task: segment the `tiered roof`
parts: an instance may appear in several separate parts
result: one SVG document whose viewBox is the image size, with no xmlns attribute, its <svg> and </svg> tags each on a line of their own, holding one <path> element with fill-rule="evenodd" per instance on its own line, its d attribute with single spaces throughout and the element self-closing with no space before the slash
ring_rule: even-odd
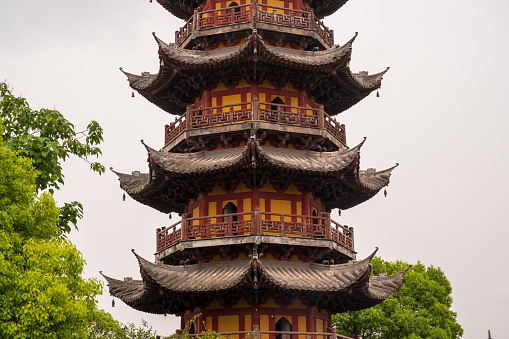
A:
<svg viewBox="0 0 509 339">
<path fill-rule="evenodd" d="M 171 114 L 179 114 L 184 112 L 187 105 L 192 104 L 195 98 L 201 94 L 201 90 L 212 89 L 220 81 L 228 85 L 233 84 L 242 77 L 253 83 L 261 83 L 264 79 L 271 78 L 281 81 L 291 81 L 298 89 L 308 91 L 315 99 L 317 103 L 323 104 L 328 114 L 335 115 L 353 106 L 380 86 L 382 78 L 386 71 L 371 75 L 365 73 L 353 74 L 347 65 L 356 35 L 343 46 L 336 45 L 330 49 L 319 51 L 304 51 L 267 45 L 258 33 L 252 33 L 243 45 L 205 51 L 183 49 L 174 44 L 167 44 L 155 37 L 159 47 L 161 66 L 158 74 L 147 74 L 139 76 L 125 72 L 132 88 L 150 101 Z"/>
<path fill-rule="evenodd" d="M 147 146 L 150 173 L 143 174 L 137 172 L 131 175 L 115 172 L 119 178 L 121 187 L 134 199 L 165 213 L 175 212 L 182 213 L 188 200 L 212 187 L 217 183 L 227 190 L 231 184 L 239 179 L 245 182 L 250 187 L 263 185 L 270 177 L 276 178 L 281 189 L 286 189 L 292 182 L 303 190 L 315 193 L 317 197 L 322 199 L 327 209 L 339 208 L 347 209 L 371 198 L 389 182 L 390 174 L 393 168 L 378 172 L 374 171 L 367 172 L 359 170 L 359 154 L 362 143 L 353 148 L 330 152 L 307 151 L 259 146 L 252 138 L 248 146 L 219 150 L 188 153 L 159 152 Z"/>
<path fill-rule="evenodd" d="M 228 298 L 241 295 L 252 304 L 263 303 L 269 295 L 277 296 L 281 295 L 284 303 L 290 303 L 288 295 L 298 296 L 309 304 L 335 313 L 371 307 L 381 302 L 401 287 L 403 274 L 406 270 L 391 276 L 383 276 L 371 277 L 371 260 L 376 251 L 367 258 L 359 262 L 350 262 L 345 264 L 333 265 L 281 261 L 261 260 L 255 257 L 251 260 L 228 261 L 181 266 L 174 266 L 152 263 L 135 254 L 138 260 L 143 280 L 117 280 L 106 276 L 111 294 L 136 309 L 149 313 L 166 314 L 178 314 L 188 309 L 201 306 L 215 296 L 222 302 L 228 302 Z"/>
</svg>

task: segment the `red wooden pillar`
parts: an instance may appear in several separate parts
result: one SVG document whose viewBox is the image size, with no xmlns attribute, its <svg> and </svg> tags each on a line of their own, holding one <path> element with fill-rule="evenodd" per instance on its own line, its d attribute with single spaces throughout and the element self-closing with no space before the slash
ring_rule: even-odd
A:
<svg viewBox="0 0 509 339">
<path fill-rule="evenodd" d="M 252 323 L 253 329 L 258 328 L 256 329 L 260 329 L 260 318 L 259 307 L 258 305 L 254 305 L 256 306 L 252 308 L 251 318 L 252 316 Z"/>
<path fill-rule="evenodd" d="M 330 212 L 326 212 L 325 215 L 325 226 L 324 224 L 325 230 L 325 238 L 327 239 L 331 239 L 331 225 Z"/>
<path fill-rule="evenodd" d="M 325 106 L 321 105 L 319 107 L 319 125 L 318 127 L 323 129 L 324 127 L 324 118 L 325 120 L 324 111 L 324 107 Z"/>
<path fill-rule="evenodd" d="M 255 206 L 254 209 L 252 217 L 252 233 L 255 234 L 261 234 L 261 214 L 259 208 L 259 206 Z"/>
<path fill-rule="evenodd" d="M 269 319 L 269 331 L 275 331 L 275 319 L 274 314 L 270 314 Z M 270 335 L 269 333 L 269 339 L 274 339 L 276 338 L 275 334 L 271 333 Z"/>
<path fill-rule="evenodd" d="M 315 320 L 313 316 L 313 313 L 312 306 L 308 306 L 307 312 L 306 323 L 306 332 L 314 332 L 315 330 Z"/>
<path fill-rule="evenodd" d="M 308 224 L 310 223 L 310 219 L 306 216 L 310 216 L 310 214 L 309 195 L 307 191 L 303 191 L 302 200 L 302 211 L 303 219 L 302 217 L 303 227 L 303 231 L 305 238 L 310 232 Z"/>
<path fill-rule="evenodd" d="M 188 235 L 187 218 L 187 213 L 183 213 L 182 215 L 181 226 L 181 238 L 182 240 L 186 240 L 188 239 Z"/>
<path fill-rule="evenodd" d="M 259 103 L 258 97 L 257 95 L 253 95 L 252 106 L 252 120 L 260 120 Z"/>
</svg>

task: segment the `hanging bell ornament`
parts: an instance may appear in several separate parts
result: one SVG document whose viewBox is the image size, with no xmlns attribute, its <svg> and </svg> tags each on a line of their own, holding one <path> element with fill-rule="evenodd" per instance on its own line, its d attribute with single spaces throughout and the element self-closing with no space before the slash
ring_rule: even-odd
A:
<svg viewBox="0 0 509 339">
<path fill-rule="evenodd" d="M 134 91 L 132 91 L 132 93 L 131 97 L 135 97 Z"/>
<path fill-rule="evenodd" d="M 115 301 L 116 300 L 112 299 L 112 307 L 115 307 Z"/>
<path fill-rule="evenodd" d="M 170 212 L 169 217 L 169 219 L 172 219 L 172 216 Z"/>
<path fill-rule="evenodd" d="M 152 3 L 152 0 L 148 1 L 151 3 Z"/>
<path fill-rule="evenodd" d="M 384 197 L 387 197 L 387 191 L 388 190 L 384 189 Z"/>
<path fill-rule="evenodd" d="M 379 91 L 377 89 L 376 97 L 380 97 Z"/>
<path fill-rule="evenodd" d="M 126 196 L 124 192 L 123 194 L 123 197 L 122 198 L 124 202 L 126 200 Z"/>
</svg>

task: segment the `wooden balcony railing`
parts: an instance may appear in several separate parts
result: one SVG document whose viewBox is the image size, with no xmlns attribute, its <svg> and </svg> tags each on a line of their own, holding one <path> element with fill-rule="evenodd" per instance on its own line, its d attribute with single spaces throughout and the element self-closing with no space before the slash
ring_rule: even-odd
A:
<svg viewBox="0 0 509 339">
<path fill-rule="evenodd" d="M 189 218 L 184 214 L 182 220 L 169 227 L 158 228 L 156 232 L 157 248 L 158 252 L 171 246 L 180 241 L 198 239 L 204 239 L 256 234 L 261 234 L 308 238 L 330 239 L 335 241 L 349 249 L 354 250 L 353 228 L 341 225 L 335 221 L 331 221 L 329 213 L 324 213 L 324 216 L 309 216 L 268 212 L 260 212 L 256 206 L 254 211 L 250 212 L 209 216 L 205 217 Z"/>
<path fill-rule="evenodd" d="M 273 6 L 265 5 L 254 2 L 254 3 L 206 11 L 195 10 L 194 14 L 185 24 L 182 28 L 175 32 L 175 42 L 180 46 L 192 32 L 200 30 L 241 23 L 257 21 L 316 31 L 325 42 L 331 47 L 334 42 L 334 32 L 325 26 L 322 21 L 316 18 L 313 11 L 305 11 Z"/>
<path fill-rule="evenodd" d="M 326 129 L 342 143 L 346 145 L 346 139 L 345 126 L 339 123 L 333 118 L 326 114 L 322 108 L 312 108 L 262 102 L 254 100 L 251 102 L 247 102 L 236 104 L 193 109 L 188 109 L 185 114 L 175 120 L 175 122 L 165 126 L 165 144 L 169 143 L 184 131 L 191 129 L 238 122 L 255 120 L 278 123 L 282 123 L 290 125 Z"/>
<path fill-rule="evenodd" d="M 344 336 L 336 333 L 336 328 L 331 328 L 329 332 L 302 332 L 280 331 L 260 331 L 258 325 L 253 325 L 253 331 L 222 332 L 218 333 L 222 338 L 227 339 L 264 339 L 262 338 L 274 339 L 279 337 L 282 339 L 287 339 L 300 338 L 300 336 L 307 339 L 353 339 L 353 338 Z M 201 334 L 185 334 L 178 332 L 177 334 L 183 337 L 197 338 L 203 335 Z"/>
</svg>

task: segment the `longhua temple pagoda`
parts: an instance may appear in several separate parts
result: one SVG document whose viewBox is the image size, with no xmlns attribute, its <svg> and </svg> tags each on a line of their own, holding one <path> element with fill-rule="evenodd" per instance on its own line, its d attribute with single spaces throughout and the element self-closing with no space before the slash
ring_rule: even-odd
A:
<svg viewBox="0 0 509 339">
<path fill-rule="evenodd" d="M 368 308 L 381 302 L 401 287 L 403 272 L 390 276 L 370 276 L 370 261 L 375 253 L 360 261 L 356 258 L 353 229 L 331 219 L 330 210 L 351 208 L 371 198 L 388 184 L 392 168 L 380 171 L 360 169 L 359 158 L 363 140 L 353 147 L 347 146 L 345 127 L 333 118 L 379 88 L 385 71 L 374 74 L 351 72 L 349 65 L 355 36 L 341 45 L 334 44 L 334 33 L 320 20 L 341 8 L 347 0 L 236 0 L 157 0 L 165 9 L 186 22 L 175 34 L 175 42 L 167 44 L 154 34 L 158 47 L 159 73 L 136 75 L 124 72 L 132 89 L 163 110 L 178 117 L 164 128 L 165 144 L 158 150 L 144 144 L 148 154 L 149 173 L 118 174 L 121 188 L 133 199 L 163 213 L 178 213 L 182 219 L 170 227 L 157 228 L 155 263 L 135 254 L 140 266 L 141 280 L 107 278 L 111 294 L 135 309 L 153 314 L 174 314 L 181 317 L 182 329 L 187 322 L 191 334 L 209 330 L 225 333 L 243 333 L 255 329 L 268 338 L 276 338 L 279 332 L 292 332 L 292 338 L 312 333 L 324 336 L 331 333 L 331 314 Z"/>
</svg>

